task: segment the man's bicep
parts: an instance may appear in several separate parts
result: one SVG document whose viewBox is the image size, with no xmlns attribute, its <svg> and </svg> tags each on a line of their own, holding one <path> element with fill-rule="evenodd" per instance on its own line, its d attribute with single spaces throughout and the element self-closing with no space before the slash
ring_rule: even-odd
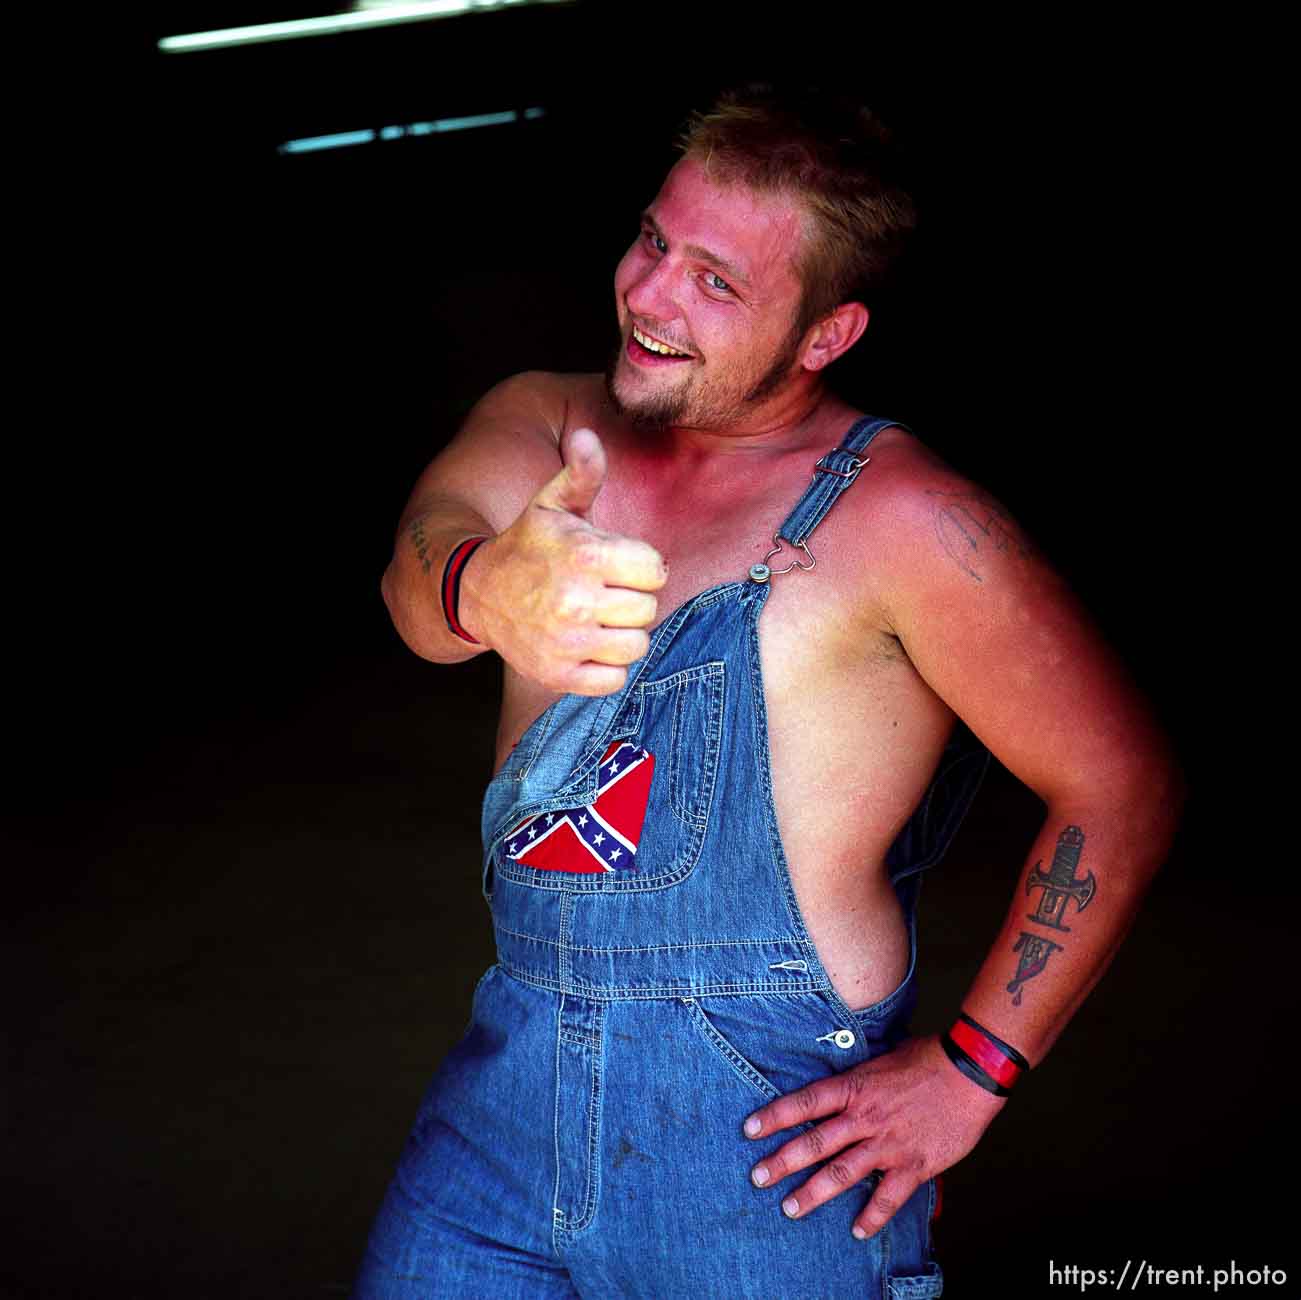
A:
<svg viewBox="0 0 1301 1300">
<path fill-rule="evenodd" d="M 540 487 L 562 467 L 558 443 L 565 419 L 565 402 L 558 377 L 528 371 L 499 383 L 476 403 L 450 442 L 428 465 L 415 484 L 403 514 L 403 523 L 433 508 L 462 506 L 476 513 L 498 533 L 514 521 Z"/>
<path fill-rule="evenodd" d="M 901 575 L 892 611 L 895 630 L 918 672 L 1014 775 L 1046 799 L 1090 792 L 1104 785 L 1134 781 L 1165 747 L 1141 693 L 1076 596 L 999 503 L 972 486 L 931 487 L 909 504 L 910 545 L 901 551 Z"/>
</svg>

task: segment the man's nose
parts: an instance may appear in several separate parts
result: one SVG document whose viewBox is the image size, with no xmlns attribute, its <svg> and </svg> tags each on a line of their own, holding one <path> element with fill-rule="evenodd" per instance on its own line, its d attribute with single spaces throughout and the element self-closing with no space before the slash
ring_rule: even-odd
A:
<svg viewBox="0 0 1301 1300">
<path fill-rule="evenodd" d="M 629 309 L 633 314 L 647 318 L 665 321 L 673 319 L 678 313 L 673 293 L 673 278 L 666 258 L 657 261 L 650 266 L 630 285 L 625 294 L 625 300 Z"/>
</svg>

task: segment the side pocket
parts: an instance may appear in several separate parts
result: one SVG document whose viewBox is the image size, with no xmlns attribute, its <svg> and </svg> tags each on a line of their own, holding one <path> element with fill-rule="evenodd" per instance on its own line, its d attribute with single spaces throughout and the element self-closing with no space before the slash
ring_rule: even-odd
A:
<svg viewBox="0 0 1301 1300">
<path fill-rule="evenodd" d="M 710 1047 L 736 1075 L 752 1088 L 766 1101 L 771 1101 L 781 1095 L 778 1089 L 719 1032 L 694 999 L 682 999 L 683 1004 L 694 1024 Z"/>
<path fill-rule="evenodd" d="M 870 1055 L 859 1050 L 847 1051 L 828 1045 L 825 1038 L 844 1025 L 844 1021 L 832 1013 L 822 992 L 752 997 L 724 995 L 681 1000 L 710 1053 L 767 1101 L 790 1093 Z"/>
</svg>

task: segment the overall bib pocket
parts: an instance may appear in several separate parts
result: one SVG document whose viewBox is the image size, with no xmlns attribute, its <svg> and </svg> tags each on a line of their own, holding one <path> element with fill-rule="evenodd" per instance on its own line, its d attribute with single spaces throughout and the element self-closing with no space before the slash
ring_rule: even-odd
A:
<svg viewBox="0 0 1301 1300">
<path fill-rule="evenodd" d="M 633 685 L 607 725 L 597 728 L 571 750 L 572 768 L 547 772 L 549 789 L 543 797 L 535 782 L 540 764 L 533 763 L 529 782 L 514 782 L 537 793 L 517 799 L 493 828 L 484 874 L 543 890 L 604 893 L 661 889 L 684 881 L 695 867 L 707 830 L 721 751 L 725 664 L 716 660 Z M 556 718 L 545 715 L 538 722 L 555 733 Z M 536 751 L 528 732 L 518 748 Z M 503 770 L 503 787 L 510 788 L 509 762 Z"/>
</svg>

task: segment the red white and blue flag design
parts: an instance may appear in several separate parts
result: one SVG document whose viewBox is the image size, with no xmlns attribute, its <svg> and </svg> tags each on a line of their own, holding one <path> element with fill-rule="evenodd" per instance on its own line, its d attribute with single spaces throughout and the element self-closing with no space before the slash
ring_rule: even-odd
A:
<svg viewBox="0 0 1301 1300">
<path fill-rule="evenodd" d="M 655 758 L 646 748 L 625 741 L 612 743 L 600 761 L 598 793 L 591 804 L 534 815 L 515 827 L 505 844 L 507 858 L 540 869 L 587 873 L 635 870 L 636 854 L 645 817 Z"/>
</svg>

